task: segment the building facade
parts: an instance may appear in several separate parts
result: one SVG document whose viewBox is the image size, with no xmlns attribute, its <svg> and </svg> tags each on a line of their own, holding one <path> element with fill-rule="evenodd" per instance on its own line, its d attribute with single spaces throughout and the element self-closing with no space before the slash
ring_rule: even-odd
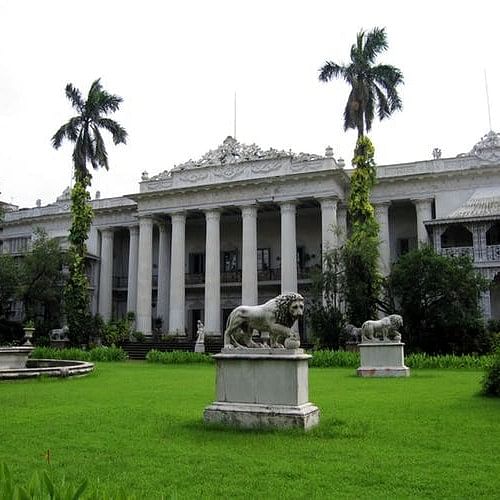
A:
<svg viewBox="0 0 500 500">
<path fill-rule="evenodd" d="M 210 151 L 197 161 L 190 161 L 153 176 L 143 172 L 139 192 L 117 198 L 92 200 L 94 219 L 88 242 L 88 273 L 92 296 L 92 311 L 107 320 L 132 311 L 136 314 L 136 329 L 150 336 L 155 326 L 168 334 L 195 337 L 197 319 L 204 321 L 206 335 L 220 335 L 229 312 L 239 304 L 256 305 L 284 292 L 296 291 L 307 295 L 312 270 L 321 266 L 323 251 L 341 244 L 348 231 L 346 202 L 351 174 L 341 159 L 335 159 L 331 148 L 327 148 L 324 155 L 297 154 L 272 149 L 265 151 L 254 145 L 246 146 L 229 137 L 217 149 Z M 430 242 L 441 254 L 470 254 L 477 269 L 491 281 L 491 288 L 483 297 L 484 315 L 489 318 L 500 318 L 500 214 L 500 135 L 490 132 L 467 153 L 457 157 L 409 163 L 377 166 L 377 183 L 371 196 L 380 226 L 380 269 L 387 274 L 392 263 L 409 250 Z M 28 250 L 34 230 L 39 226 L 65 246 L 70 225 L 70 202 L 68 189 L 54 204 L 6 212 L 1 239 L 2 251 L 18 254 Z M 301 325 L 301 335 L 307 335 L 305 327 Z"/>
</svg>

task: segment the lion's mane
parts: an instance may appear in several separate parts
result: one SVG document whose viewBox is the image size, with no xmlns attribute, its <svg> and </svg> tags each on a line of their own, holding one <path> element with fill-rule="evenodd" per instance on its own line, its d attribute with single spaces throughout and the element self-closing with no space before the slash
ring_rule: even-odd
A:
<svg viewBox="0 0 500 500">
<path fill-rule="evenodd" d="M 283 325 L 289 328 L 291 328 L 297 318 L 292 316 L 290 310 L 290 306 L 293 302 L 298 300 L 303 301 L 302 295 L 293 292 L 289 292 L 278 296 L 273 299 L 276 303 L 275 315 L 276 319 L 276 323 Z"/>
</svg>

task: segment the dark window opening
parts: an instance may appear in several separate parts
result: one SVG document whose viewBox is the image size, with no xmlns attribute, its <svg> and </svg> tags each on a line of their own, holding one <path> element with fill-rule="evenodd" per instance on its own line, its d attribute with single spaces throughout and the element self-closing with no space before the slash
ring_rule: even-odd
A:
<svg viewBox="0 0 500 500">
<path fill-rule="evenodd" d="M 203 274 L 205 271 L 205 253 L 191 253 L 189 256 L 189 272 L 192 274 Z"/>
<path fill-rule="evenodd" d="M 268 270 L 270 267 L 270 249 L 268 248 L 261 249 L 257 249 L 257 268 L 259 271 Z"/>
<path fill-rule="evenodd" d="M 223 272 L 229 272 L 236 271 L 238 268 L 238 255 L 236 250 L 232 250 L 234 251 L 227 251 L 223 252 Z"/>
<path fill-rule="evenodd" d="M 473 237 L 471 232 L 464 226 L 460 224 L 456 224 L 448 227 L 442 235 L 441 238 L 441 248 L 464 247 L 473 247 Z"/>
<path fill-rule="evenodd" d="M 489 245 L 500 245 L 500 223 L 496 222 L 486 233 L 486 244 Z"/>
</svg>

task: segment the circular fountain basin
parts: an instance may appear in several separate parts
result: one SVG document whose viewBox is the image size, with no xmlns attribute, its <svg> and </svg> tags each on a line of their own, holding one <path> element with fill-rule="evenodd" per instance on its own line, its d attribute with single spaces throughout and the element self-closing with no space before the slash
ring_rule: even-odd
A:
<svg viewBox="0 0 500 500">
<path fill-rule="evenodd" d="M 76 377 L 86 375 L 94 370 L 94 364 L 88 362 L 72 360 L 36 359 L 29 359 L 23 367 L 15 368 L 0 368 L 0 380 L 10 380 L 39 377 L 43 376 L 56 377 Z"/>
</svg>

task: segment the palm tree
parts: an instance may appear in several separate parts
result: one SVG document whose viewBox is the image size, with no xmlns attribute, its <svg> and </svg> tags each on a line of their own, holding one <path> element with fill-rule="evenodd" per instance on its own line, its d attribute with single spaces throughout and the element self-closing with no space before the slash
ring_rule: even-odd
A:
<svg viewBox="0 0 500 500">
<path fill-rule="evenodd" d="M 91 225 L 93 214 L 90 204 L 90 195 L 88 191 L 92 177 L 87 167 L 89 162 L 95 170 L 100 167 L 109 168 L 107 151 L 100 130 L 104 129 L 110 132 L 115 144 L 126 143 L 127 131 L 116 122 L 106 117 L 110 113 L 118 110 L 122 101 L 121 97 L 107 93 L 102 87 L 99 79 L 92 83 L 86 102 L 79 91 L 69 83 L 65 89 L 67 98 L 79 113 L 59 128 L 52 138 L 52 145 L 56 150 L 60 147 L 64 138 L 74 143 L 73 158 L 75 183 L 71 192 L 71 202 L 72 223 L 69 233 L 70 251 L 69 276 L 65 286 L 64 299 L 70 338 L 75 342 L 80 343 L 88 341 L 90 320 L 89 315 L 89 293 L 87 277 L 85 271 L 86 253 L 86 242 Z"/>
<path fill-rule="evenodd" d="M 383 64 L 374 65 L 376 57 L 388 48 L 387 38 L 385 28 L 374 28 L 371 32 L 360 31 L 357 35 L 356 44 L 352 45 L 350 55 L 351 61 L 349 65 L 340 65 L 328 60 L 320 70 L 319 81 L 327 82 L 335 78 L 342 78 L 350 85 L 351 89 L 344 112 L 344 130 L 353 129 L 358 129 L 358 138 L 364 135 L 365 130 L 370 131 L 376 107 L 379 120 L 390 116 L 394 111 L 402 109 L 402 103 L 397 91 L 397 86 L 403 83 L 403 76 L 400 70 L 394 66 Z"/>
<path fill-rule="evenodd" d="M 92 83 L 86 102 L 82 97 L 81 92 L 71 84 L 67 84 L 65 89 L 66 95 L 72 106 L 78 111 L 78 115 L 74 116 L 57 131 L 52 138 L 52 145 L 57 150 L 65 138 L 74 143 L 73 158 L 75 181 L 83 181 L 86 185 L 90 184 L 91 175 L 87 167 L 89 161 L 94 169 L 101 167 L 109 169 L 107 151 L 100 130 L 105 129 L 111 133 L 114 144 L 126 143 L 127 133 L 125 129 L 115 121 L 104 116 L 117 111 L 123 99 L 119 96 L 110 94 L 103 89 L 99 78 Z"/>
</svg>

